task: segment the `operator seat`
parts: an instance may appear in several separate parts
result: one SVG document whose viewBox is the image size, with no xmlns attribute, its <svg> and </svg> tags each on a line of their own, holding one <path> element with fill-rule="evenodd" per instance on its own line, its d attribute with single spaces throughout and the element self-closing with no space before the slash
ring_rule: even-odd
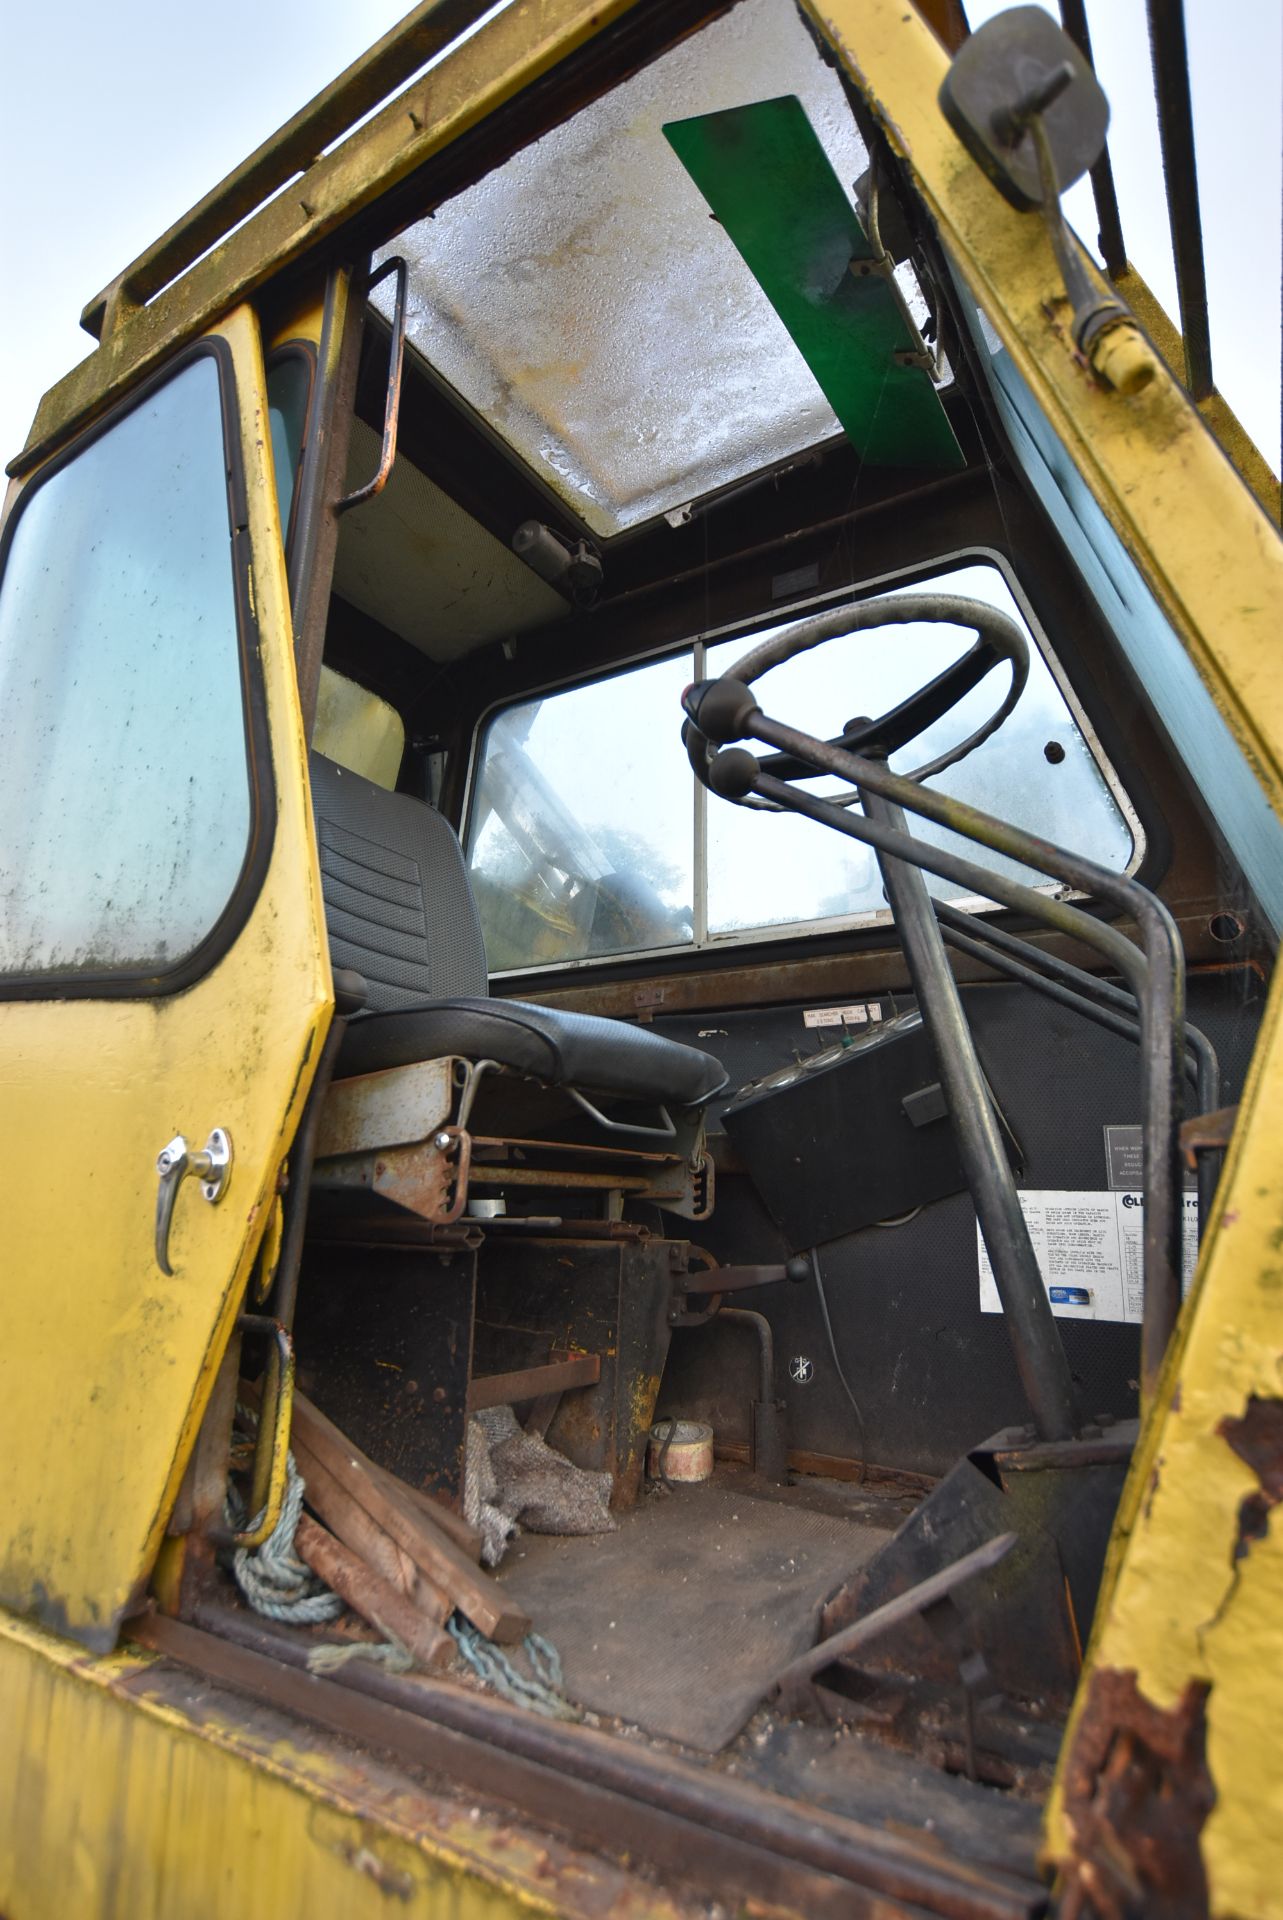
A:
<svg viewBox="0 0 1283 1920">
<path fill-rule="evenodd" d="M 469 1060 L 485 1059 L 550 1086 L 678 1109 L 700 1108 L 726 1088 L 727 1075 L 722 1063 L 709 1054 L 624 1022 L 491 997 L 481 925 L 460 845 L 450 824 L 434 808 L 410 795 L 390 792 L 313 751 L 309 757 L 326 918 L 333 964 L 360 973 L 367 985 L 366 1009 L 351 1017 L 336 1063 L 336 1080 L 453 1055 Z"/>
</svg>

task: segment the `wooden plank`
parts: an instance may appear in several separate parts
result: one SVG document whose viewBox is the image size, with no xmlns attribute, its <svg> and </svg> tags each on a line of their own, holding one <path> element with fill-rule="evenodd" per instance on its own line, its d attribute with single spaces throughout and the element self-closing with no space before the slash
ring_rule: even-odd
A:
<svg viewBox="0 0 1283 1920">
<path fill-rule="evenodd" d="M 468 1391 L 468 1412 L 472 1412 L 561 1393 L 575 1388 L 595 1385 L 600 1381 L 601 1363 L 599 1354 L 584 1354 L 543 1365 L 512 1372 L 474 1378 Z"/>
<path fill-rule="evenodd" d="M 423 1490 L 412 1486 L 370 1459 L 331 1421 L 296 1389 L 294 1404 L 296 1411 L 301 1401 L 304 1411 L 300 1420 L 296 1412 L 291 1443 L 300 1438 L 307 1447 L 307 1433 L 314 1435 L 323 1428 L 337 1444 L 345 1448 L 370 1476 L 380 1482 L 391 1497 L 399 1500 L 413 1512 L 420 1513 L 449 1536 L 473 1560 L 479 1562 L 481 1555 L 481 1535 L 465 1518 Z M 242 1380 L 239 1389 L 241 1397 L 257 1410 L 260 1395 L 257 1383 Z M 315 1445 L 311 1454 L 316 1458 Z"/>
<path fill-rule="evenodd" d="M 454 1607 L 450 1597 L 415 1565 L 414 1561 L 316 1457 L 298 1434 L 292 1436 L 292 1446 L 305 1482 L 305 1500 L 330 1530 L 376 1574 L 410 1600 L 425 1617 L 442 1626 Z"/>
<path fill-rule="evenodd" d="M 415 1510 L 391 1493 L 345 1436 L 300 1393 L 294 1399 L 294 1432 L 314 1458 L 318 1459 L 433 1582 L 445 1589 L 461 1612 L 484 1634 L 502 1644 L 521 1640 L 530 1629 L 529 1617 L 423 1511 Z"/>
<path fill-rule="evenodd" d="M 473 1561 L 481 1561 L 481 1534 L 461 1515 L 425 1491 L 401 1479 L 376 1463 L 366 1461 L 371 1472 L 390 1494 L 415 1511 L 421 1513 L 434 1525 L 449 1536 Z"/>
<path fill-rule="evenodd" d="M 355 1611 L 375 1627 L 404 1646 L 420 1666 L 434 1670 L 446 1666 L 453 1661 L 454 1643 L 448 1634 L 419 1611 L 414 1604 L 312 1518 L 301 1515 L 295 1537 L 295 1546 L 300 1558 Z"/>
<path fill-rule="evenodd" d="M 299 1440 L 308 1423 L 325 1426 L 336 1443 L 345 1448 L 380 1485 L 393 1500 L 398 1500 L 413 1513 L 422 1513 L 472 1559 L 480 1562 L 480 1534 L 452 1507 L 388 1471 L 365 1453 L 318 1407 L 296 1390 L 294 1405 L 303 1404 L 302 1424 L 290 1429 L 290 1445 Z M 256 1380 L 242 1380 L 238 1389 L 241 1398 L 257 1409 L 259 1391 Z"/>
</svg>

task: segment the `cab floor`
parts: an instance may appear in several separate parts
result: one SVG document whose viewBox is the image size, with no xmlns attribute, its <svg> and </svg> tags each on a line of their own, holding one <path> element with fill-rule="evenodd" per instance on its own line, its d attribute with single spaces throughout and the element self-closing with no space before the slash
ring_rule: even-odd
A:
<svg viewBox="0 0 1283 1920">
<path fill-rule="evenodd" d="M 704 1486 L 647 1490 L 613 1533 L 574 1538 L 521 1534 L 497 1571 L 562 1658 L 566 1695 L 586 1710 L 591 1723 L 725 1771 L 773 1791 L 896 1831 L 932 1836 L 949 1852 L 1017 1874 L 1031 1873 L 1040 1822 L 1036 1799 L 973 1783 L 850 1723 L 785 1721 L 761 1703 L 777 1671 L 814 1642 L 819 1605 L 835 1587 L 869 1561 L 915 1503 L 902 1484 L 882 1488 L 806 1479 L 785 1488 L 770 1488 L 743 1469 L 721 1465 Z"/>
<path fill-rule="evenodd" d="M 578 1537 L 523 1534 L 510 1547 L 499 1573 L 541 1633 L 559 1649 L 569 1696 L 586 1708 L 631 1722 L 647 1733 L 712 1753 L 734 1739 L 782 1667 L 814 1642 L 819 1607 L 831 1591 L 873 1557 L 887 1533 L 855 1517 L 765 1497 L 746 1477 L 719 1475 L 704 1485 L 648 1489 L 614 1532 Z"/>
</svg>

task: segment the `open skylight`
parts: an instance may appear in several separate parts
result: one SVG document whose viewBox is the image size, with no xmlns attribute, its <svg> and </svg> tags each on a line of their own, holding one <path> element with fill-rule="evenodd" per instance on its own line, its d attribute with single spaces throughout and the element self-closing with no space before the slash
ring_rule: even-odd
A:
<svg viewBox="0 0 1283 1920">
<path fill-rule="evenodd" d="M 840 432 L 836 417 L 779 318 L 663 136 L 663 124 L 786 94 L 798 95 L 840 181 L 850 188 L 868 161 L 836 75 L 823 64 L 791 0 L 741 0 L 739 5 L 402 234 L 388 251 L 404 253 L 410 265 L 408 337 L 430 363 L 596 534 L 609 537 L 810 448 Z M 393 293 L 387 281 L 372 296 L 389 313 Z"/>
</svg>

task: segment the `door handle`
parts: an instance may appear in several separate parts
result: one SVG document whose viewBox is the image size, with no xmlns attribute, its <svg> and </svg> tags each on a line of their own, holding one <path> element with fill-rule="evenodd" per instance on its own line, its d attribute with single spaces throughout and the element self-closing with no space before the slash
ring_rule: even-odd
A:
<svg viewBox="0 0 1283 1920">
<path fill-rule="evenodd" d="M 230 1136 L 224 1129 L 216 1127 L 211 1132 L 203 1149 L 190 1149 L 184 1136 L 179 1133 L 160 1151 L 156 1164 L 159 1179 L 155 1218 L 155 1252 L 157 1263 L 164 1274 L 173 1276 L 168 1253 L 170 1229 L 179 1189 L 184 1179 L 190 1176 L 200 1179 L 202 1196 L 211 1204 L 217 1204 L 225 1191 L 231 1174 L 233 1151 Z"/>
</svg>

